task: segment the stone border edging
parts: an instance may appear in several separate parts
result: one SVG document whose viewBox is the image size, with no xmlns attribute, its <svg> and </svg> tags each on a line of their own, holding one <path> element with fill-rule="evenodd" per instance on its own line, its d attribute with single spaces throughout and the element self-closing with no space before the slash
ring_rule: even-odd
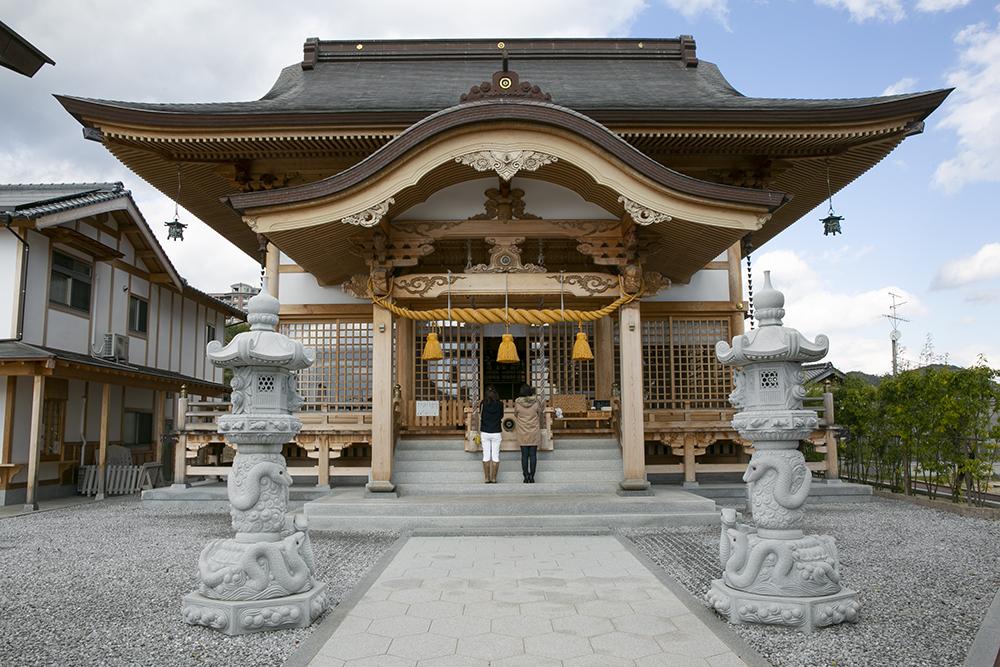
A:
<svg viewBox="0 0 1000 667">
<path fill-rule="evenodd" d="M 980 507 L 954 503 L 949 500 L 933 500 L 921 495 L 907 495 L 880 489 L 873 488 L 873 496 L 885 499 L 897 500 L 929 508 L 941 510 L 965 517 L 972 518 L 995 520 L 1000 520 L 1000 508 Z"/>
<path fill-rule="evenodd" d="M 964 662 L 962 667 L 996 667 L 1000 662 L 1000 592 L 998 592 L 991 604 Z"/>
</svg>

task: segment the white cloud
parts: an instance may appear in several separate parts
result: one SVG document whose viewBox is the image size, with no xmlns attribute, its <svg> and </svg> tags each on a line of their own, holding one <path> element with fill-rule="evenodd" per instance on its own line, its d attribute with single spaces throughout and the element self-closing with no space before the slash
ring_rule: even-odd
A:
<svg viewBox="0 0 1000 667">
<path fill-rule="evenodd" d="M 1000 290 L 971 290 L 966 295 L 965 301 L 979 305 L 988 305 L 996 303 L 1000 303 Z"/>
<path fill-rule="evenodd" d="M 947 192 L 954 192 L 970 182 L 1000 180 L 1000 25 L 993 29 L 983 22 L 966 28 L 956 36 L 955 41 L 962 50 L 959 61 L 959 67 L 948 76 L 948 84 L 955 87 L 948 113 L 938 126 L 952 129 L 959 135 L 959 151 L 957 156 L 940 164 L 936 170 L 933 181 L 935 185 Z"/>
<path fill-rule="evenodd" d="M 904 94 L 915 91 L 918 79 L 911 77 L 905 77 L 886 88 L 880 95 L 883 96 L 888 96 Z"/>
<path fill-rule="evenodd" d="M 817 272 L 801 253 L 788 250 L 778 250 L 761 255 L 754 263 L 753 268 L 755 292 L 764 288 L 764 271 L 770 270 L 772 286 L 785 294 L 785 324 L 811 335 L 854 331 L 876 324 L 889 309 L 891 304 L 890 291 L 906 302 L 904 317 L 926 315 L 929 311 L 914 294 L 897 286 L 889 286 L 857 294 L 839 293 L 828 290 Z"/>
<path fill-rule="evenodd" d="M 689 20 L 705 15 L 717 21 L 728 29 L 728 0 L 661 0 L 661 2 L 669 8 L 680 13 Z"/>
<path fill-rule="evenodd" d="M 828 6 L 837 9 L 847 9 L 851 16 L 851 20 L 860 23 L 870 19 L 898 21 L 903 19 L 906 15 L 900 0 L 816 0 L 817 4 Z"/>
<path fill-rule="evenodd" d="M 972 316 L 968 316 L 960 319 L 960 324 L 965 325 L 970 325 L 975 324 L 979 319 L 973 316 Z"/>
<path fill-rule="evenodd" d="M 960 8 L 970 4 L 971 0 L 919 0 L 917 4 L 917 9 L 926 12 L 935 12 L 950 11 L 954 9 Z"/>
<path fill-rule="evenodd" d="M 931 281 L 930 290 L 951 289 L 974 283 L 985 281 L 1000 276 L 1000 243 L 992 243 L 985 245 L 973 255 L 945 262 Z"/>
</svg>

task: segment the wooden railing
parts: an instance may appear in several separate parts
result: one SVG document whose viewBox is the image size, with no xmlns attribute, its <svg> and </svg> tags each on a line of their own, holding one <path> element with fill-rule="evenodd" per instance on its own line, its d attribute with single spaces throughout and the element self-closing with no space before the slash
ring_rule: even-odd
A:
<svg viewBox="0 0 1000 667">
<path fill-rule="evenodd" d="M 752 441 L 745 440 L 732 428 L 731 421 L 736 411 L 731 408 L 694 408 L 685 405 L 679 409 L 667 410 L 645 410 L 644 415 L 644 429 L 647 473 L 682 473 L 686 483 L 696 483 L 698 473 L 728 472 L 744 472 L 754 450 Z M 806 462 L 807 467 L 815 473 L 821 473 L 827 480 L 839 478 L 834 416 L 833 395 L 828 391 L 819 397 L 807 397 L 804 401 L 804 408 L 816 410 L 820 418 L 820 428 L 813 432 L 807 440 L 815 452 L 823 455 L 823 460 Z M 670 458 L 670 463 L 656 461 Z"/>
<path fill-rule="evenodd" d="M 320 486 L 329 485 L 331 476 L 369 476 L 371 471 L 370 457 L 371 453 L 372 413 L 368 411 L 330 412 L 311 411 L 295 413 L 302 423 L 302 430 L 283 448 L 288 464 L 288 473 L 294 477 L 316 477 Z M 217 417 L 229 412 L 230 404 L 226 402 L 187 402 L 183 397 L 180 404 L 185 416 L 183 428 L 179 429 L 174 481 L 183 483 L 190 476 L 227 476 L 231 469 L 232 451 L 217 430 Z M 347 456 L 359 449 L 363 456 Z"/>
</svg>

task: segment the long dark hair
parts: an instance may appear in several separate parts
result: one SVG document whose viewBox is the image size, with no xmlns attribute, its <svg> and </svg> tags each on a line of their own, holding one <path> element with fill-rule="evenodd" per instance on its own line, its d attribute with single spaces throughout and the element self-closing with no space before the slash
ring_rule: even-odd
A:
<svg viewBox="0 0 1000 667">
<path fill-rule="evenodd" d="M 536 392 L 534 388 L 527 384 L 523 384 L 521 388 L 519 393 L 520 397 L 529 397 L 534 396 Z"/>
<path fill-rule="evenodd" d="M 489 385 L 485 388 L 484 393 L 483 402 L 486 403 L 496 402 L 499 401 L 499 396 L 493 385 Z"/>
</svg>

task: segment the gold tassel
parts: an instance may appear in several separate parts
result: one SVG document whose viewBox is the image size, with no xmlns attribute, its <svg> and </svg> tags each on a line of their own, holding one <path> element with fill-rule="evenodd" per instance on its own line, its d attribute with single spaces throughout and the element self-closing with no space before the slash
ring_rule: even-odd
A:
<svg viewBox="0 0 1000 667">
<path fill-rule="evenodd" d="M 506 332 L 502 337 L 502 341 L 498 350 L 497 362 L 502 363 L 516 363 L 520 361 L 517 353 L 516 347 L 513 341 L 513 336 Z"/>
<path fill-rule="evenodd" d="M 576 336 L 576 341 L 574 345 L 572 356 L 572 360 L 577 361 L 589 361 L 594 359 L 586 335 L 583 331 L 579 331 Z"/>
<path fill-rule="evenodd" d="M 441 360 L 444 358 L 440 344 L 438 340 L 438 334 L 435 332 L 431 332 L 427 335 L 427 339 L 422 354 L 421 359 L 425 361 Z"/>
</svg>

